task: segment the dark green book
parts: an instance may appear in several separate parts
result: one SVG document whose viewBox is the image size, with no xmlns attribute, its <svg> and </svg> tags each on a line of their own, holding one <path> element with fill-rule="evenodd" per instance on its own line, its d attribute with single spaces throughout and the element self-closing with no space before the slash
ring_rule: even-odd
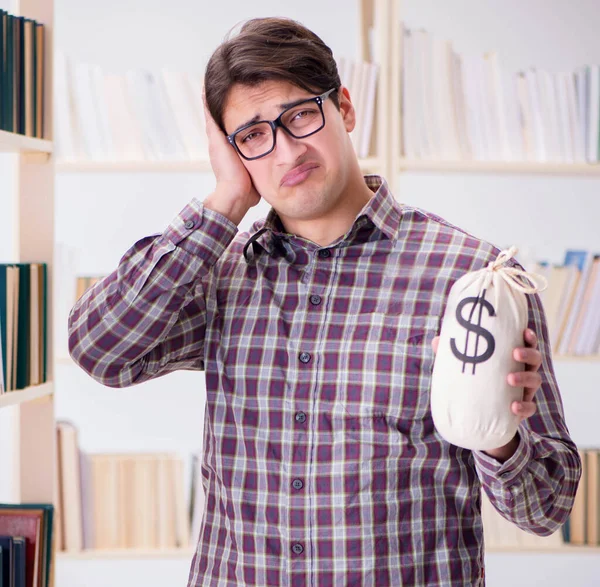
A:
<svg viewBox="0 0 600 587">
<path fill-rule="evenodd" d="M 17 342 L 17 359 L 16 382 L 16 389 L 24 389 L 30 385 L 30 362 L 31 358 L 30 347 L 30 322 L 31 318 L 30 289 L 30 264 L 19 263 L 14 265 L 19 268 L 19 288 L 18 311 Z"/>
<path fill-rule="evenodd" d="M 14 563 L 13 567 L 14 571 L 14 587 L 27 587 L 26 582 L 26 543 L 24 537 L 13 537 L 14 553 Z"/>
<path fill-rule="evenodd" d="M 2 350 L 2 354 L 1 359 L 4 384 L 6 391 L 10 385 L 7 379 L 7 264 L 0 264 L 0 335 Z"/>
<path fill-rule="evenodd" d="M 14 587 L 13 579 L 14 571 L 14 544 L 12 536 L 8 536 L 0 535 L 0 546 L 2 550 L 2 584 L 7 587 Z"/>
</svg>

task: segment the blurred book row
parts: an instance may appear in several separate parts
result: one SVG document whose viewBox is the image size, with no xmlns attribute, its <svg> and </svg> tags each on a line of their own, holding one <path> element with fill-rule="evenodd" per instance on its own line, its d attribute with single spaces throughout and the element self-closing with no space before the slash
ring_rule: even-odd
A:
<svg viewBox="0 0 600 587">
<path fill-rule="evenodd" d="M 0 129 L 33 137 L 43 138 L 43 103 L 44 89 L 43 85 L 44 75 L 43 67 L 44 59 L 44 25 L 32 19 L 13 15 L 4 10 L 0 10 Z"/>
<path fill-rule="evenodd" d="M 51 583 L 51 571 L 54 507 L 50 504 L 27 503 L 29 504 L 0 504 L 0 586 L 5 587 L 49 587 Z"/>
<path fill-rule="evenodd" d="M 439 38 L 424 30 L 411 29 L 401 24 L 398 30 L 402 40 L 402 156 L 411 159 L 591 163 L 599 162 L 600 114 L 600 65 L 586 65 L 571 71 L 553 72 L 533 67 L 514 73 L 506 69 L 495 51 L 480 55 L 458 54 L 450 41 Z"/>
<path fill-rule="evenodd" d="M 563 529 L 564 541 L 569 544 L 596 546 L 600 545 L 600 449 L 578 450 L 582 461 L 582 474 L 575 499 L 570 517 Z"/>
<path fill-rule="evenodd" d="M 62 161 L 160 161 L 205 160 L 209 157 L 202 96 L 203 75 L 199 73 L 181 72 L 164 69 L 158 71 L 142 70 L 130 70 L 122 74 L 110 73 L 95 65 L 77 61 L 57 51 L 55 62 L 55 91 L 62 98 L 56 102 L 57 119 L 56 130 L 57 156 Z M 369 63 L 355 62 L 340 59 L 340 75 L 343 83 L 348 85 L 356 107 L 358 120 L 351 137 L 357 151 L 364 157 L 368 156 L 372 136 L 378 67 Z"/>
<path fill-rule="evenodd" d="M 160 549 L 187 548 L 196 540 L 204 505 L 202 488 L 192 479 L 193 488 L 191 495 L 192 510 L 186 497 L 183 460 L 175 455 L 159 453 L 87 454 L 79 448 L 77 428 L 71 422 L 59 421 L 57 426 L 58 480 L 57 529 L 57 550 L 72 552 L 94 549 Z M 190 531 L 192 526 L 196 534 Z"/>
<path fill-rule="evenodd" d="M 340 56 L 338 60 L 338 72 L 342 83 L 349 91 L 356 113 L 356 128 L 349 134 L 355 150 L 359 158 L 366 158 L 375 152 L 375 145 L 376 133 L 373 133 L 376 109 L 377 87 L 379 68 L 378 64 L 364 61 L 354 61 Z"/>
<path fill-rule="evenodd" d="M 541 261 L 532 270 L 541 274 L 548 280 L 548 288 L 540 293 L 546 316 L 551 346 L 558 354 L 575 356 L 588 355 L 598 355 L 600 351 L 600 254 L 582 250 L 566 250 L 563 264 L 559 265 Z"/>
<path fill-rule="evenodd" d="M 44 383 L 47 376 L 47 352 L 46 348 L 47 314 L 47 264 L 36 263 L 30 264 L 20 263 L 18 264 L 0 264 L 0 394 Z"/>
</svg>

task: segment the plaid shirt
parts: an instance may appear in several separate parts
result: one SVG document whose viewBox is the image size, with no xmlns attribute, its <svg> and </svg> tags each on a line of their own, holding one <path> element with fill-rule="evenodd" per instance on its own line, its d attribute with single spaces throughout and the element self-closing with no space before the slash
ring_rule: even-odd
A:
<svg viewBox="0 0 600 587">
<path fill-rule="evenodd" d="M 139 240 L 123 257 L 116 271 L 88 291 L 73 308 L 69 319 L 71 355 L 94 379 L 110 387 L 127 387 L 178 369 L 205 370 L 207 401 L 202 472 L 207 506 L 187 586 L 462 586 L 483 585 L 484 548 L 481 515 L 481 486 L 501 514 L 522 528 L 543 536 L 555 532 L 568 517 L 582 466 L 566 426 L 552 364 L 543 310 L 538 295 L 529 295 L 529 327 L 536 331 L 543 356 L 537 414 L 520 425 L 520 443 L 515 455 L 502 465 L 486 454 L 462 449 L 445 442 L 434 429 L 428 396 L 434 357 L 430 343 L 438 331 L 451 285 L 466 272 L 481 269 L 497 257 L 499 250 L 426 211 L 397 203 L 380 176 L 365 177 L 374 194 L 346 234 L 325 248 L 285 232 L 274 211 L 243 234 L 229 221 L 194 199 L 162 234 Z"/>
</svg>

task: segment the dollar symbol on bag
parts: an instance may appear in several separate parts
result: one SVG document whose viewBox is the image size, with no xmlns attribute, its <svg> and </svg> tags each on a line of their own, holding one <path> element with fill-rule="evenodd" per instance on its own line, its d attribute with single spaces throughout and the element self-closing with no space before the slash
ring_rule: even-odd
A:
<svg viewBox="0 0 600 587">
<path fill-rule="evenodd" d="M 462 354 L 456 345 L 455 338 L 450 339 L 451 350 L 456 358 L 463 362 L 462 372 L 465 372 L 466 363 L 471 363 L 473 366 L 472 374 L 475 374 L 476 365 L 485 361 L 492 357 L 495 349 L 495 341 L 493 335 L 487 330 L 481 326 L 481 321 L 484 307 L 487 310 L 490 316 L 496 316 L 494 307 L 485 297 L 486 290 L 484 289 L 479 297 L 468 297 L 461 300 L 456 309 L 456 319 L 463 327 L 467 329 L 465 340 L 464 352 Z M 468 355 L 468 350 L 469 340 L 471 332 L 475 333 L 475 349 L 473 355 Z M 478 354 L 480 337 L 484 338 L 487 345 L 485 352 Z M 463 318 L 462 313 L 464 307 L 473 303 L 468 318 Z M 479 308 L 477 322 L 473 323 L 473 316 L 477 308 Z"/>
</svg>

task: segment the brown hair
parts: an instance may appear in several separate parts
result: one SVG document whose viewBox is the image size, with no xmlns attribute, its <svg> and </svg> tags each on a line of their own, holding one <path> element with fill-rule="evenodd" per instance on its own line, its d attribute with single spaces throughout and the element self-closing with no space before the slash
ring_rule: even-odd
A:
<svg viewBox="0 0 600 587">
<path fill-rule="evenodd" d="M 339 89 L 341 83 L 332 50 L 314 33 L 298 22 L 291 19 L 290 18 L 258 18 L 246 21 L 236 36 L 227 38 L 214 52 L 208 61 L 204 78 L 205 93 L 208 110 L 220 128 L 225 132 L 223 121 L 224 106 L 229 91 L 234 84 L 255 86 L 269 80 L 286 81 L 311 93 L 320 94 L 332 88 Z M 339 110 L 338 95 L 335 91 L 330 97 Z"/>
</svg>

